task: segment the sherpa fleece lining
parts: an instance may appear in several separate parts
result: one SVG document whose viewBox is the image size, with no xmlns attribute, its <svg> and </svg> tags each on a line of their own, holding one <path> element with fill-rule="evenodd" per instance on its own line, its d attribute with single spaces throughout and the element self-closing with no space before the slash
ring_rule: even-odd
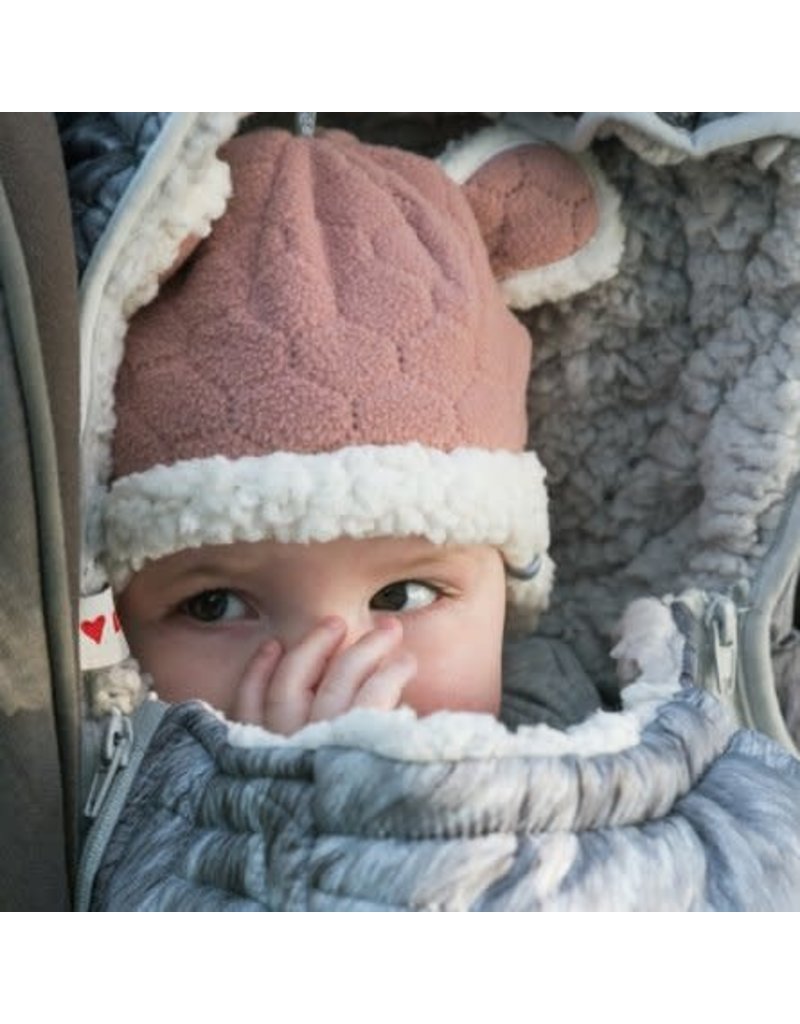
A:
<svg viewBox="0 0 800 1024">
<path fill-rule="evenodd" d="M 222 456 L 183 461 L 121 478 L 113 484 L 105 506 L 107 567 L 113 587 L 120 590 L 144 563 L 185 549 L 207 545 L 270 539 L 286 543 L 327 542 L 339 537 L 423 537 L 436 544 L 489 544 L 500 549 L 510 567 L 525 567 L 539 554 L 543 565 L 532 581 L 509 581 L 509 597 L 519 611 L 544 608 L 554 571 L 546 552 L 549 542 L 545 472 L 535 454 L 460 448 L 449 453 L 415 444 L 404 445 L 351 447 L 320 454 L 275 453 L 232 460 Z"/>
</svg>

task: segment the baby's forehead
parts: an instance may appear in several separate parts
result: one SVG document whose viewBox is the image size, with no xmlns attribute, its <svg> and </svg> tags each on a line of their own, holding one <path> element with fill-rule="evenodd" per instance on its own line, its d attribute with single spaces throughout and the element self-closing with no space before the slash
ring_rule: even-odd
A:
<svg viewBox="0 0 800 1024">
<path fill-rule="evenodd" d="M 291 569 L 296 571 L 343 572 L 364 570 L 409 572 L 467 568 L 493 555 L 499 557 L 495 550 L 487 545 L 439 545 L 421 537 L 338 538 L 329 542 L 287 543 L 271 540 L 213 545 L 186 549 L 148 564 L 141 572 L 172 577 L 212 575 L 218 573 L 245 577 L 265 573 L 279 577 Z"/>
</svg>

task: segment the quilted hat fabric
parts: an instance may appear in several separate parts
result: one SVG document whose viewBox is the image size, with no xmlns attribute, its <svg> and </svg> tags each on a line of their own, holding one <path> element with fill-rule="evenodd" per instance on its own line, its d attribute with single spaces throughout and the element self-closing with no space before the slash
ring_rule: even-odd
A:
<svg viewBox="0 0 800 1024">
<path fill-rule="evenodd" d="M 599 212 L 592 183 L 583 166 L 565 153 L 553 147 L 532 144 L 503 151 L 482 166 L 479 173 L 465 182 L 464 189 L 488 249 L 493 272 L 499 281 L 516 274 L 524 268 L 530 270 L 568 258 L 588 244 L 598 230 Z M 535 203 L 531 198 L 532 191 L 537 196 Z"/>
<path fill-rule="evenodd" d="M 341 132 L 309 138 L 262 130 L 233 139 L 220 154 L 231 163 L 234 190 L 227 212 L 195 254 L 131 323 L 117 385 L 113 463 L 117 479 L 153 466 L 223 454 L 231 459 L 274 452 L 317 453 L 364 445 L 402 445 L 413 442 L 446 452 L 461 447 L 521 451 L 526 434 L 525 391 L 530 358 L 530 337 L 504 305 L 472 212 L 460 190 L 433 162 L 400 150 L 367 146 Z"/>
</svg>

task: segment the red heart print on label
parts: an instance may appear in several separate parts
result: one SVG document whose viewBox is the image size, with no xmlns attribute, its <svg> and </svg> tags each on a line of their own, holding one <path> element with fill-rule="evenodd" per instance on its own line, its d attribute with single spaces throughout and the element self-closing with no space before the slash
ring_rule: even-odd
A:
<svg viewBox="0 0 800 1024">
<path fill-rule="evenodd" d="M 119 633 L 121 629 L 121 625 L 119 617 L 115 610 L 112 615 L 112 623 L 113 629 L 115 633 Z"/>
<path fill-rule="evenodd" d="M 95 644 L 100 645 L 106 619 L 105 615 L 100 615 L 92 620 L 85 620 L 80 623 L 80 628 L 83 633 L 92 640 Z"/>
</svg>

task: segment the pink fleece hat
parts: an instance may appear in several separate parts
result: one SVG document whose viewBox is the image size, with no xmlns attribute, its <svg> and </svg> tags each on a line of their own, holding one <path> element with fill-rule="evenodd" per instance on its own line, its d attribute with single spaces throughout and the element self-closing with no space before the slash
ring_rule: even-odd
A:
<svg viewBox="0 0 800 1024">
<path fill-rule="evenodd" d="M 526 435 L 525 390 L 530 358 L 530 337 L 506 307 L 489 266 L 486 251 L 467 200 L 433 162 L 395 149 L 368 147 L 342 132 L 309 139 L 282 132 L 256 132 L 233 140 L 221 153 L 231 164 L 234 190 L 227 212 L 186 270 L 178 273 L 132 323 L 117 384 L 114 474 L 120 477 L 161 464 L 221 454 L 231 458 L 277 452 L 329 452 L 350 446 L 420 444 L 447 452 L 460 446 L 521 451 Z"/>
<path fill-rule="evenodd" d="M 552 575 L 543 470 L 534 453 L 522 451 L 526 436 L 525 394 L 530 360 L 530 335 L 507 309 L 466 194 L 431 160 L 399 150 L 369 146 L 340 131 L 311 138 L 260 130 L 235 139 L 220 152 L 232 170 L 233 197 L 214 230 L 131 323 L 117 382 L 112 487 L 106 509 L 107 565 L 118 589 L 146 561 L 189 547 L 242 540 L 325 541 L 336 537 L 423 536 L 436 543 L 487 543 L 500 547 L 511 570 L 512 602 L 527 620 L 546 603 Z M 494 160 L 495 179 L 508 183 L 509 161 Z"/>
</svg>

